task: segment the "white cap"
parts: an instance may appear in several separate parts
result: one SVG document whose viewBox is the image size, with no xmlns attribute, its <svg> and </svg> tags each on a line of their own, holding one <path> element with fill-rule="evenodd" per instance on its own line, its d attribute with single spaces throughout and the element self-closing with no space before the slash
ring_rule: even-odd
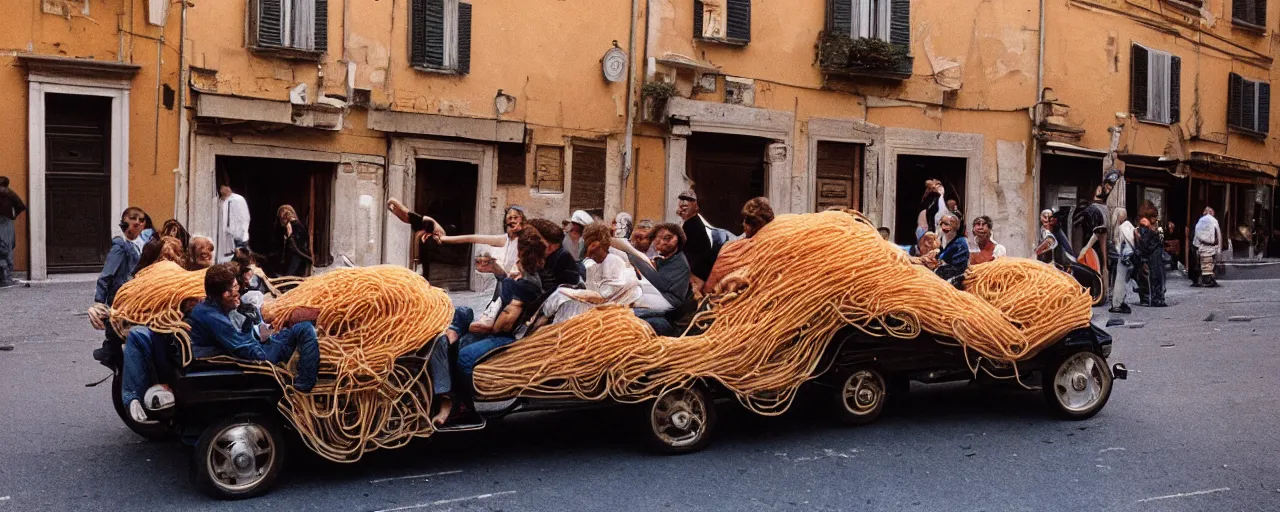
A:
<svg viewBox="0 0 1280 512">
<path fill-rule="evenodd" d="M 576 210 L 572 215 L 568 222 L 579 224 L 584 226 L 592 224 L 594 220 L 591 215 L 583 210 Z"/>
</svg>

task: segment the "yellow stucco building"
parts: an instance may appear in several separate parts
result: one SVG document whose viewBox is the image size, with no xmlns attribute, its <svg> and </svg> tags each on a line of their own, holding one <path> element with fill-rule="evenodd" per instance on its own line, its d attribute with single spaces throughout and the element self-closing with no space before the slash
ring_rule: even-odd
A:
<svg viewBox="0 0 1280 512">
<path fill-rule="evenodd" d="M 778 213 L 814 211 L 833 206 L 858 207 L 904 243 L 912 240 L 924 179 L 940 178 L 966 218 L 993 217 L 997 238 L 1015 255 L 1029 255 L 1040 208 L 1088 198 L 1112 147 L 1128 178 L 1118 198 L 1158 201 L 1163 217 L 1185 227 L 1191 209 L 1220 204 L 1224 226 L 1271 214 L 1278 153 L 1269 129 L 1270 38 L 1278 16 L 1262 8 L 1236 15 L 1226 0 L 1073 0 L 1069 2 L 925 2 L 918 0 L 666 0 L 600 1 L 456 0 L 242 0 L 172 3 L 161 0 L 4 0 L 9 16 L 0 20 L 0 111 L 10 137 L 0 140 L 14 188 L 33 208 L 18 221 L 18 265 L 36 279 L 98 266 L 123 206 L 141 205 L 157 222 L 176 217 L 194 234 L 214 235 L 220 227 L 216 186 L 225 182 L 249 201 L 252 217 L 250 244 L 263 253 L 277 247 L 275 208 L 290 203 L 310 228 L 318 267 L 340 262 L 409 264 L 417 255 L 408 229 L 381 207 L 390 196 L 433 215 L 453 231 L 499 233 L 505 205 L 559 221 L 581 208 L 607 219 L 624 210 L 640 219 L 673 220 L 677 194 L 693 187 L 710 222 L 738 232 L 737 210 L 750 196 L 767 195 Z M 477 284 L 465 249 L 431 253 L 433 281 L 456 288 Z"/>
</svg>

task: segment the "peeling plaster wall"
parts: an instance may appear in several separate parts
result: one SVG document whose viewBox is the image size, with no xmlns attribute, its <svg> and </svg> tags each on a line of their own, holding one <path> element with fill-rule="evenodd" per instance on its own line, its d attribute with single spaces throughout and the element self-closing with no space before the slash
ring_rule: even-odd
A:
<svg viewBox="0 0 1280 512">
<path fill-rule="evenodd" d="M 1182 58 L 1180 131 L 1186 136 L 1185 151 L 1202 151 L 1273 165 L 1280 164 L 1280 143 L 1276 142 L 1276 120 L 1269 136 L 1264 140 L 1229 132 L 1226 123 L 1228 73 L 1233 72 L 1250 79 L 1275 81 L 1272 75 L 1273 39 L 1232 25 L 1229 0 L 1205 0 L 1205 17 L 1158 0 L 1128 0 L 1124 3 L 1096 0 L 1071 0 L 1047 3 L 1046 86 L 1053 89 L 1062 102 L 1072 107 L 1067 121 L 1086 130 L 1080 145 L 1105 150 L 1110 142 L 1107 128 L 1115 123 L 1115 114 L 1130 111 L 1130 46 L 1135 43 L 1174 54 Z M 1161 157 L 1177 132 L 1164 125 L 1130 119 L 1125 124 L 1120 143 L 1120 151 Z M 1280 9 L 1268 9 L 1267 27 L 1280 25 Z"/>
<path fill-rule="evenodd" d="M 158 105 L 157 70 L 161 84 L 178 89 L 178 46 L 180 8 L 169 9 L 166 27 L 162 28 L 147 24 L 147 0 L 31 0 L 5 3 L 4 16 L 0 16 L 0 93 L 0 129 L 6 136 L 0 138 L 0 155 L 4 155 L 9 165 L 0 172 L 11 179 L 10 186 L 29 204 L 28 110 L 29 106 L 27 70 L 15 57 L 21 53 L 134 64 L 142 67 L 131 81 L 128 123 L 129 203 L 144 209 L 159 223 L 174 215 L 174 170 L 178 164 L 178 116 L 181 109 L 168 110 Z M 30 214 L 26 213 L 16 221 L 17 243 L 15 262 L 18 270 L 28 270 Z M 157 38 L 166 38 L 161 53 L 161 68 L 157 68 Z M 49 209 L 67 205 L 49 205 Z"/>
</svg>

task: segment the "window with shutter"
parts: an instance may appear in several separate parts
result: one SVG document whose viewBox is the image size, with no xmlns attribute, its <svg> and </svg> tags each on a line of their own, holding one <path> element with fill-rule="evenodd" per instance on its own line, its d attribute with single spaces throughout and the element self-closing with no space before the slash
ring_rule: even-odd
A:
<svg viewBox="0 0 1280 512">
<path fill-rule="evenodd" d="M 294 50 L 311 53 L 323 53 L 327 50 L 328 26 L 328 0 L 251 0 L 251 30 L 253 46 L 257 49 L 274 50 Z"/>
<path fill-rule="evenodd" d="M 563 171 L 564 153 L 564 148 L 555 146 L 537 146 L 535 153 L 534 186 L 539 193 L 564 193 L 564 175 Z"/>
<path fill-rule="evenodd" d="M 1131 111 L 1138 118 L 1145 121 L 1169 124 L 1180 122 L 1180 97 L 1181 67 L 1180 58 L 1169 53 L 1150 49 L 1134 44 L 1131 49 Z"/>
<path fill-rule="evenodd" d="M 1269 132 L 1270 115 L 1270 87 L 1269 83 L 1245 79 L 1239 75 L 1231 72 L 1228 83 L 1228 95 L 1227 122 L 1229 127 L 1252 134 L 1265 134 Z"/>
<path fill-rule="evenodd" d="M 570 210 L 584 210 L 593 215 L 600 217 L 604 216 L 607 153 L 604 147 L 586 145 L 575 143 L 572 149 L 572 177 L 570 189 Z"/>
<path fill-rule="evenodd" d="M 460 74 L 469 74 L 471 58 L 472 5 L 454 0 L 410 0 L 410 41 L 409 48 L 411 64 L 415 67 L 426 70 Z"/>
<path fill-rule="evenodd" d="M 751 0 L 693 0 L 693 34 L 695 39 L 739 45 L 747 45 L 751 38 Z"/>
<path fill-rule="evenodd" d="M 1235 23 L 1244 25 L 1249 28 L 1260 30 L 1265 30 L 1266 18 L 1266 0 L 1232 0 L 1232 18 Z"/>
<path fill-rule="evenodd" d="M 913 60 L 911 56 L 911 0 L 827 0 L 826 26 L 819 43 L 819 60 L 825 70 L 857 75 L 875 76 L 879 78 L 904 79 L 912 76 Z M 842 52 L 841 47 L 859 49 Z M 894 47 L 887 50 L 881 41 Z M 866 64 L 868 59 L 875 64 Z"/>
</svg>

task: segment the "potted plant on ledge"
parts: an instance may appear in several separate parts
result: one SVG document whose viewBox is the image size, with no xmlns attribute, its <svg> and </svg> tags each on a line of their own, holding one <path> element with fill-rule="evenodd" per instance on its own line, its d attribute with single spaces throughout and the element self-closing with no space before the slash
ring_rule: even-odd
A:
<svg viewBox="0 0 1280 512">
<path fill-rule="evenodd" d="M 820 68 L 828 74 L 848 76 L 862 76 L 898 80 L 903 80 L 911 76 L 913 60 L 904 46 L 875 38 L 853 37 L 836 34 L 822 33 L 818 43 L 818 60 Z"/>
<path fill-rule="evenodd" d="M 671 83 L 659 81 L 653 81 L 645 84 L 642 88 L 642 95 L 645 100 L 644 117 L 646 121 L 653 122 L 661 122 L 666 108 L 667 100 L 677 94 L 675 85 Z"/>
</svg>

